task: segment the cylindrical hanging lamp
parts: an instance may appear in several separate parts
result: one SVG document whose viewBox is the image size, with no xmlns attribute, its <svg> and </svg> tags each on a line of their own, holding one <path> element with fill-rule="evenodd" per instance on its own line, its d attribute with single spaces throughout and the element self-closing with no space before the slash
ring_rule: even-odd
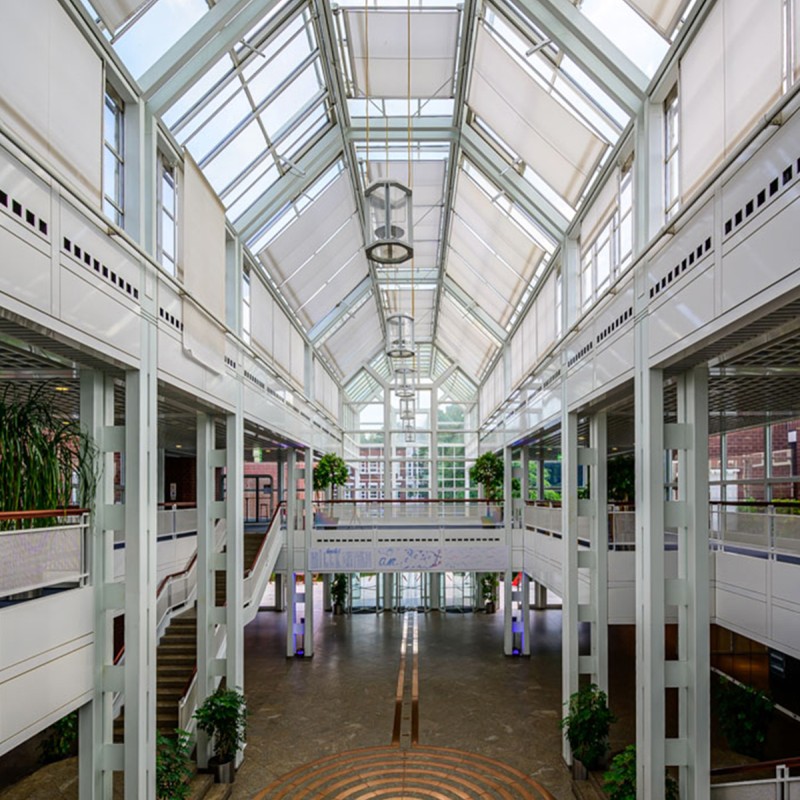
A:
<svg viewBox="0 0 800 800">
<path fill-rule="evenodd" d="M 414 320 L 409 314 L 395 314 L 386 318 L 386 336 L 385 351 L 387 355 L 393 358 L 411 358 L 414 354 Z"/>
<path fill-rule="evenodd" d="M 416 432 L 411 423 L 407 422 L 404 426 L 405 442 L 407 443 L 411 443 L 415 442 L 416 438 Z"/>
<path fill-rule="evenodd" d="M 399 416 L 401 420 L 408 421 L 413 421 L 415 418 L 415 399 L 411 397 L 409 398 L 400 398 L 400 409 Z"/>
<path fill-rule="evenodd" d="M 410 378 L 410 373 L 407 372 L 397 373 L 397 383 L 394 390 L 398 397 L 403 398 L 415 397 L 415 390 Z"/>
<path fill-rule="evenodd" d="M 366 255 L 373 261 L 379 264 L 393 265 L 402 263 L 412 258 L 413 254 L 412 209 L 412 191 L 397 181 L 386 179 L 372 183 L 366 190 L 365 194 L 367 213 L 367 234 Z"/>
</svg>

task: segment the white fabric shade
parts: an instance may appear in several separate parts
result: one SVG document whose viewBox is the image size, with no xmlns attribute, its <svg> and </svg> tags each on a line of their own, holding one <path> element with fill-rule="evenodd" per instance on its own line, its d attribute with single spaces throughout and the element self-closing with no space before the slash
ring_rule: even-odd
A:
<svg viewBox="0 0 800 800">
<path fill-rule="evenodd" d="M 444 351 L 457 357 L 457 361 L 471 379 L 477 383 L 497 347 L 493 340 L 470 318 L 468 312 L 464 309 L 445 292 L 442 297 L 438 323 L 437 337 Z"/>
<path fill-rule="evenodd" d="M 472 79 L 468 102 L 477 115 L 486 121 L 509 146 L 570 204 L 574 205 L 607 145 L 576 116 L 543 88 L 481 27 L 478 33 Z"/>
<path fill-rule="evenodd" d="M 676 26 L 684 9 L 687 4 L 687 0 L 626 0 L 627 3 L 653 24 L 665 38 L 669 37 Z"/>
<path fill-rule="evenodd" d="M 408 12 L 404 9 L 374 10 L 346 9 L 346 22 L 350 36 L 350 51 L 356 95 L 365 96 L 368 81 L 370 97 L 388 98 L 414 98 L 453 97 L 453 81 L 460 12 L 456 10 L 441 10 L 434 13 L 430 10 L 411 12 L 411 81 L 409 90 L 407 63 L 408 47 Z M 368 27 L 369 63 L 367 68 L 366 31 Z"/>
<path fill-rule="evenodd" d="M 752 125 L 780 96 L 782 77 L 782 16 L 779 2 L 755 4 L 745 0 L 721 0 L 713 8 L 681 61 L 679 94 L 680 118 L 681 194 L 686 198 L 739 142 Z"/>
<path fill-rule="evenodd" d="M 587 210 L 581 224 L 581 232 L 580 236 L 582 248 L 591 244 L 598 231 L 607 221 L 618 205 L 619 179 L 619 168 L 612 171 L 601 190 Z"/>
<path fill-rule="evenodd" d="M 92 4 L 95 9 L 106 26 L 113 32 L 120 28 L 123 23 L 137 12 L 142 7 L 150 4 L 150 0 L 92 0 Z"/>
<path fill-rule="evenodd" d="M 331 358 L 347 380 L 351 376 L 383 346 L 383 339 L 376 305 L 373 298 L 362 305 L 353 317 L 344 324 L 326 340 L 324 346 Z"/>
</svg>

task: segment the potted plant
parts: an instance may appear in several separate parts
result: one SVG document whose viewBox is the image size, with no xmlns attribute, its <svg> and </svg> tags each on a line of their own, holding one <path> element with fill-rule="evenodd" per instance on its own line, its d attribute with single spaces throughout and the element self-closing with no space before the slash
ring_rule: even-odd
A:
<svg viewBox="0 0 800 800">
<path fill-rule="evenodd" d="M 568 712 L 561 721 L 561 726 L 569 743 L 573 757 L 573 768 L 573 778 L 578 779 L 586 779 L 586 770 L 593 770 L 602 766 L 608 752 L 608 737 L 610 726 L 616 719 L 608 707 L 607 696 L 596 684 L 590 684 L 571 695 L 568 704 Z"/>
<path fill-rule="evenodd" d="M 348 588 L 348 576 L 344 573 L 335 573 L 330 585 L 330 590 L 333 612 L 334 615 L 340 615 L 344 613 L 345 604 Z"/>
<path fill-rule="evenodd" d="M 487 501 L 487 514 L 489 513 L 488 502 L 502 498 L 503 494 L 504 462 L 501 456 L 493 452 L 487 452 L 478 457 L 469 471 L 470 480 L 472 484 L 481 484 Z"/>
<path fill-rule="evenodd" d="M 214 693 L 208 696 L 195 712 L 194 717 L 197 722 L 197 727 L 213 739 L 215 779 L 218 783 L 232 783 L 235 775 L 235 761 L 237 754 L 244 744 L 246 737 L 246 704 L 244 696 L 239 690 L 219 687 Z"/>
<path fill-rule="evenodd" d="M 604 773 L 604 790 L 611 800 L 636 800 L 636 745 L 630 745 L 613 758 L 609 766 L 609 770 Z M 665 775 L 665 800 L 679 800 L 679 785 L 671 775 Z"/>
<path fill-rule="evenodd" d="M 349 473 L 346 462 L 339 456 L 334 453 L 327 453 L 323 455 L 315 466 L 313 472 L 313 490 L 318 493 L 330 487 L 345 485 L 349 478 Z"/>
<path fill-rule="evenodd" d="M 168 737 L 161 734 L 157 734 L 156 749 L 156 795 L 159 800 L 186 800 L 189 796 L 190 787 L 189 782 L 193 773 L 190 756 L 192 744 L 189 732 L 176 728 L 174 737 Z"/>
<path fill-rule="evenodd" d="M 40 742 L 40 762 L 46 764 L 64 759 L 76 754 L 77 750 L 78 724 L 78 712 L 71 712 L 52 725 L 48 736 Z"/>
<path fill-rule="evenodd" d="M 498 575 L 494 572 L 485 573 L 481 576 L 480 581 L 481 596 L 483 601 L 485 610 L 488 615 L 496 612 L 496 590 L 499 583 Z"/>
</svg>

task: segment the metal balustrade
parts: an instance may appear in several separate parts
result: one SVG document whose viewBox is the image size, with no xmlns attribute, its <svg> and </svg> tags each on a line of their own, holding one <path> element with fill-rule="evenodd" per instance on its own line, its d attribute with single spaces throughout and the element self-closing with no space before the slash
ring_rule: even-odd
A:
<svg viewBox="0 0 800 800">
<path fill-rule="evenodd" d="M 0 531 L 0 598 L 10 598 L 55 587 L 68 588 L 83 586 L 89 578 L 88 551 L 89 519 L 88 509 L 69 509 L 0 513 L 0 522 L 6 529 Z"/>
<path fill-rule="evenodd" d="M 800 508 L 787 504 L 752 501 L 743 502 L 719 501 L 710 504 L 710 535 L 716 548 L 724 551 L 739 552 L 753 550 L 779 556 L 800 556 Z"/>
<path fill-rule="evenodd" d="M 479 499 L 462 500 L 458 499 L 439 499 L 435 500 L 336 500 L 315 503 L 314 528 L 351 528 L 410 527 L 429 528 L 498 527 L 503 523 L 503 501 Z"/>
</svg>

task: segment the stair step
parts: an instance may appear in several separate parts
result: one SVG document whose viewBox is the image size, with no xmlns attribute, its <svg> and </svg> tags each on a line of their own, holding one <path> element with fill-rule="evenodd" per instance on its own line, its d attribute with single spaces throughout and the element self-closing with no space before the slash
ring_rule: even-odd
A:
<svg viewBox="0 0 800 800">
<path fill-rule="evenodd" d="M 212 784 L 212 786 L 204 797 L 204 800 L 225 800 L 231 796 L 233 785 L 231 784 Z"/>
<path fill-rule="evenodd" d="M 191 780 L 190 785 L 189 800 L 202 800 L 207 797 L 210 790 L 214 785 L 213 775 L 207 774 L 198 774 Z"/>
</svg>

